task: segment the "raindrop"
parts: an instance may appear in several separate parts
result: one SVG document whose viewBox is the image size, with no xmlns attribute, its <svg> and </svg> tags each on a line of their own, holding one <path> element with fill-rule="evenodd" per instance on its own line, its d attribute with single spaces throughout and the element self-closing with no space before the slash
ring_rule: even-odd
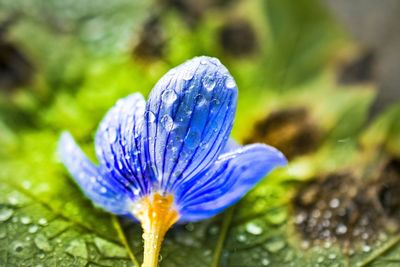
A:
<svg viewBox="0 0 400 267">
<path fill-rule="evenodd" d="M 49 252 L 53 249 L 49 241 L 44 235 L 40 234 L 34 238 L 34 242 L 38 249 L 43 250 L 41 251 Z"/>
<path fill-rule="evenodd" d="M 44 218 L 40 218 L 38 221 L 39 225 L 45 226 L 46 224 L 47 226 L 47 220 Z"/>
<path fill-rule="evenodd" d="M 340 235 L 345 234 L 347 231 L 347 227 L 343 224 L 339 224 L 337 228 L 336 229 L 336 233 Z"/>
<path fill-rule="evenodd" d="M 31 223 L 31 219 L 29 217 L 25 216 L 24 216 L 20 218 L 21 223 L 23 224 L 27 224 Z"/>
<path fill-rule="evenodd" d="M 164 103 L 168 105 L 170 105 L 174 103 L 176 101 L 177 97 L 176 93 L 172 90 L 168 89 L 163 92 L 161 98 Z"/>
<path fill-rule="evenodd" d="M 271 263 L 270 262 L 268 259 L 264 258 L 265 259 L 262 259 L 261 263 L 263 266 L 267 266 Z"/>
<path fill-rule="evenodd" d="M 16 241 L 13 245 L 13 250 L 18 253 L 21 253 L 22 252 L 24 247 L 22 242 Z"/>
<path fill-rule="evenodd" d="M 329 202 L 329 206 L 332 208 L 338 208 L 340 204 L 340 203 L 339 199 L 335 198 L 333 199 Z"/>
<path fill-rule="evenodd" d="M 195 101 L 198 106 L 202 106 L 206 104 L 207 102 L 203 95 L 200 94 L 196 96 Z"/>
<path fill-rule="evenodd" d="M 37 225 L 33 225 L 29 227 L 28 230 L 29 233 L 36 233 L 38 229 L 38 226 Z"/>
<path fill-rule="evenodd" d="M 328 255 L 328 258 L 332 260 L 336 259 L 336 254 L 332 253 Z"/>
<path fill-rule="evenodd" d="M 108 131 L 108 140 L 110 143 L 111 144 L 115 142 L 117 138 L 117 132 L 115 128 L 109 128 Z"/>
<path fill-rule="evenodd" d="M 105 194 L 107 191 L 108 190 L 104 187 L 101 187 L 100 190 L 101 193 Z"/>
<path fill-rule="evenodd" d="M 278 208 L 280 209 L 276 209 L 268 213 L 267 218 L 270 223 L 275 225 L 279 225 L 285 222 L 286 222 L 288 214 L 287 215 L 287 210 L 286 210 L 282 208 Z"/>
<path fill-rule="evenodd" d="M 165 114 L 161 119 L 161 123 L 163 126 L 167 131 L 171 131 L 173 129 L 174 123 L 172 118 L 167 114 Z"/>
<path fill-rule="evenodd" d="M 146 119 L 147 117 L 148 122 L 152 123 L 153 122 L 154 122 L 156 118 L 153 112 L 149 111 L 146 111 L 145 116 Z"/>
<path fill-rule="evenodd" d="M 254 223 L 248 223 L 246 226 L 246 231 L 251 234 L 255 235 L 259 235 L 262 234 L 263 230 L 260 226 Z"/>
<path fill-rule="evenodd" d="M 213 90 L 216 84 L 216 82 L 213 76 L 211 75 L 207 75 L 203 78 L 202 83 L 203 85 L 206 90 L 210 92 L 211 91 Z"/>
<path fill-rule="evenodd" d="M 363 252 L 365 252 L 366 253 L 371 251 L 371 247 L 368 245 L 364 245 L 362 248 Z"/>
<path fill-rule="evenodd" d="M 283 249 L 286 245 L 285 241 L 283 239 L 279 238 L 277 239 L 273 239 L 269 241 L 265 244 L 265 247 L 269 252 L 274 253 L 275 253 Z"/>
<path fill-rule="evenodd" d="M 194 72 L 190 71 L 192 70 L 188 70 L 184 72 L 183 77 L 184 80 L 188 81 L 192 79 L 194 75 Z"/>
<path fill-rule="evenodd" d="M 238 234 L 240 235 L 237 235 L 236 239 L 240 242 L 245 242 L 247 239 L 246 235 L 242 234 Z"/>
<path fill-rule="evenodd" d="M 236 84 L 233 78 L 232 77 L 228 77 L 225 81 L 225 86 L 229 89 L 235 88 L 236 86 Z"/>
<path fill-rule="evenodd" d="M 207 64 L 207 60 L 203 59 L 201 59 L 200 64 L 205 65 Z"/>
<path fill-rule="evenodd" d="M 161 254 L 160 254 L 158 258 L 158 262 L 161 262 L 163 258 Z"/>
<path fill-rule="evenodd" d="M 11 205 L 15 205 L 14 206 L 19 204 L 19 200 L 17 196 L 13 195 L 11 196 L 9 196 L 8 200 Z"/>
<path fill-rule="evenodd" d="M 6 221 L 11 218 L 14 212 L 12 209 L 6 207 L 2 207 L 0 210 L 0 222 L 2 222 Z"/>
</svg>

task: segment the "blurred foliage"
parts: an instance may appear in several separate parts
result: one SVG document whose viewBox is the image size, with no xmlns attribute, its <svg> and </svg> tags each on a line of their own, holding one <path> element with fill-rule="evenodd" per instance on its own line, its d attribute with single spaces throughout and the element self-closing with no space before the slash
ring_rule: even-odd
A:
<svg viewBox="0 0 400 267">
<path fill-rule="evenodd" d="M 134 266 L 133 256 L 141 260 L 142 248 L 141 232 L 138 225 L 124 218 L 116 218 L 95 208 L 83 196 L 57 160 L 54 151 L 61 130 L 70 130 L 93 158 L 93 135 L 102 116 L 118 99 L 136 91 L 147 95 L 155 83 L 169 68 L 197 55 L 207 55 L 219 57 L 232 73 L 240 89 L 239 103 L 233 136 L 240 141 L 267 142 L 278 146 L 292 158 L 288 168 L 276 171 L 247 195 L 243 201 L 220 216 L 200 223 L 177 226 L 168 233 L 162 253 L 161 266 L 223 266 L 398 266 L 399 239 L 397 232 L 390 237 L 373 244 L 354 244 L 354 254 L 346 253 L 340 243 L 304 246 L 304 241 L 293 225 L 295 217 L 291 201 L 299 186 L 314 178 L 323 176 L 327 173 L 345 170 L 357 174 L 374 173 L 382 170 L 382 164 L 400 156 L 400 106 L 391 107 L 364 130 L 369 108 L 376 94 L 372 84 L 339 84 L 336 77 L 339 59 L 353 54 L 354 47 L 332 17 L 317 0 L 219 1 L 148 1 L 129 0 L 106 1 L 44 0 L 26 1 L 0 0 L 0 43 L 13 47 L 13 55 L 17 54 L 32 66 L 31 79 L 0 92 L 0 266 Z M 0 57 L 0 75 L 10 75 L 10 65 Z M 309 149 L 301 148 L 310 140 L 311 135 L 317 139 Z M 287 114 L 298 114 L 299 109 L 303 115 L 290 120 Z"/>
</svg>

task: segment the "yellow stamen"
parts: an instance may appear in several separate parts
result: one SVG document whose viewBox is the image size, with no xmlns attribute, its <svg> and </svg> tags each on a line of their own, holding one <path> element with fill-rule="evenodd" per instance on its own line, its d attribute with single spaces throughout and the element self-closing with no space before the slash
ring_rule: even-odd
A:
<svg viewBox="0 0 400 267">
<path fill-rule="evenodd" d="M 140 222 L 143 229 L 144 249 L 144 257 L 142 267 L 157 267 L 158 263 L 159 254 L 162 242 L 167 231 L 178 219 L 179 215 L 177 211 L 173 206 L 173 195 L 168 195 L 164 196 L 158 193 L 153 194 L 153 195 L 142 198 L 134 207 L 133 213 Z"/>
</svg>

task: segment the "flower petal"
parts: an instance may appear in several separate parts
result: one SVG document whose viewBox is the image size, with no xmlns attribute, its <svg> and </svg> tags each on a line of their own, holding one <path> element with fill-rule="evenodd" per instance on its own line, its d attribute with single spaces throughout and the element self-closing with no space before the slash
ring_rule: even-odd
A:
<svg viewBox="0 0 400 267">
<path fill-rule="evenodd" d="M 131 198 L 142 196 L 148 193 L 150 181 L 144 177 L 149 177 L 144 174 L 145 162 L 141 161 L 140 151 L 141 153 L 141 127 L 143 127 L 143 116 L 145 108 L 145 101 L 142 95 L 138 93 L 134 93 L 123 99 L 120 99 L 107 113 L 101 123 L 96 134 L 95 142 L 96 150 L 96 154 L 100 163 L 99 167 L 102 174 L 113 178 L 121 189 L 127 191 Z"/>
<path fill-rule="evenodd" d="M 155 86 L 147 102 L 145 117 L 147 127 L 144 130 L 146 159 L 153 164 L 150 168 L 153 176 L 158 182 L 159 189 L 163 191 L 171 191 L 185 180 L 189 179 L 214 162 L 224 148 L 230 133 L 236 108 L 237 96 L 236 84 L 226 68 L 216 59 L 206 57 L 199 57 L 188 61 L 168 72 Z"/>
<path fill-rule="evenodd" d="M 286 159 L 281 152 L 272 147 L 261 144 L 254 144 L 245 146 L 234 151 L 221 155 L 212 167 L 199 174 L 188 182 L 182 185 L 176 192 L 176 201 L 181 217 L 181 221 L 196 221 L 210 217 L 220 212 L 240 199 L 245 194 L 268 173 L 276 167 L 287 165 Z"/>
<path fill-rule="evenodd" d="M 84 154 L 75 142 L 73 138 L 69 133 L 65 132 L 61 136 L 58 146 L 58 153 L 61 160 L 84 193 L 89 198 L 94 202 L 94 204 L 110 212 L 123 215 L 128 213 L 129 200 L 124 193 L 119 190 L 112 182 L 113 181 L 102 175 L 97 167 L 93 165 L 90 161 Z"/>
</svg>

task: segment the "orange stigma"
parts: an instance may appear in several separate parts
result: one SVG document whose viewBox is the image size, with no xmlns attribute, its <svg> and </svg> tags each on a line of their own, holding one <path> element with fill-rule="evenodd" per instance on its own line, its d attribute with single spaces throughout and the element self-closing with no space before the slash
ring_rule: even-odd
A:
<svg viewBox="0 0 400 267">
<path fill-rule="evenodd" d="M 142 267 L 157 267 L 159 255 L 162 242 L 166 233 L 169 229 L 179 218 L 178 212 L 173 205 L 173 201 L 174 199 L 172 195 L 166 195 L 164 196 L 159 193 L 155 193 L 145 197 L 136 203 L 132 212 L 140 222 L 143 230 L 144 248 L 144 257 Z"/>
</svg>

